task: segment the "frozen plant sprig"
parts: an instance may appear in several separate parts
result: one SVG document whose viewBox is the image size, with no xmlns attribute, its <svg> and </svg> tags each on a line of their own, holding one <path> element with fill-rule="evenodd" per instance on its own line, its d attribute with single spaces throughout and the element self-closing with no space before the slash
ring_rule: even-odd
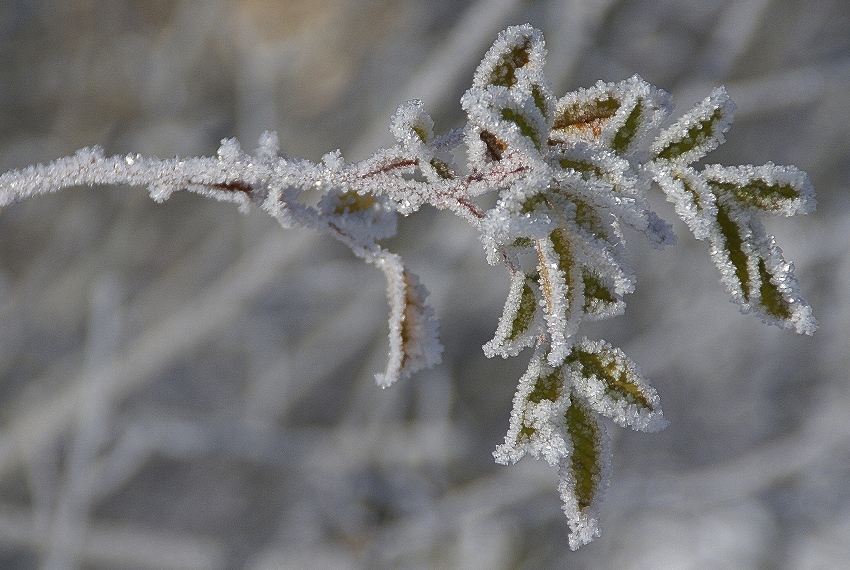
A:
<svg viewBox="0 0 850 570">
<path fill-rule="evenodd" d="M 697 239 L 709 239 L 711 257 L 734 301 L 766 322 L 811 335 L 816 326 L 809 306 L 800 295 L 792 266 L 760 223 L 763 216 L 807 213 L 815 209 L 814 191 L 806 174 L 791 166 L 693 166 L 723 142 L 735 107 L 721 87 L 670 126 L 660 127 L 673 109 L 669 95 L 636 76 L 617 83 L 602 83 L 556 98 L 543 72 L 545 51 L 542 33 L 528 25 L 503 30 L 476 70 L 471 87 L 460 100 L 469 120 L 463 128 L 438 136 L 420 100 L 401 104 L 390 125 L 397 143 L 358 163 L 345 163 L 338 151 L 326 154 L 319 164 L 282 155 L 275 133 L 264 133 L 254 154 L 244 153 L 235 139 L 224 139 L 216 157 L 161 160 L 134 155 L 106 157 L 100 148 L 84 149 L 50 164 L 33 166 L 0 175 L 0 206 L 74 185 L 145 185 L 158 203 L 180 189 L 239 204 L 241 210 L 257 204 L 285 227 L 300 224 L 335 237 L 385 273 L 390 308 L 388 364 L 376 381 L 383 387 L 441 361 L 437 322 L 424 287 L 398 256 L 378 244 L 395 233 L 397 214 L 408 215 L 425 204 L 455 212 L 479 230 L 489 263 L 505 265 L 510 277 L 508 297 L 494 338 L 483 347 L 486 356 L 512 357 L 532 347 L 531 361 L 518 386 L 505 442 L 493 453 L 498 463 L 514 463 L 528 453 L 559 468 L 559 489 L 570 529 L 569 544 L 574 550 L 599 535 L 598 508 L 611 469 L 604 417 L 634 430 L 653 432 L 666 426 L 657 393 L 623 351 L 604 342 L 577 338 L 580 323 L 621 314 L 625 308 L 624 296 L 635 288 L 635 275 L 627 262 L 622 227 L 633 228 L 659 249 L 676 242 L 671 227 L 649 208 L 646 192 L 660 187 Z M 496 205 L 485 209 L 477 198 L 495 194 Z M 459 166 L 453 159 L 466 151 L 467 163 Z"/>
</svg>

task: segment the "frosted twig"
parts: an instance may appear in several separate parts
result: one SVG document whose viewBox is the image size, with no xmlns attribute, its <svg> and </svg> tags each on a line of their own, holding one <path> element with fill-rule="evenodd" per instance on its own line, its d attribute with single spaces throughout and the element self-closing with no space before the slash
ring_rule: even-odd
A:
<svg viewBox="0 0 850 570">
<path fill-rule="evenodd" d="M 70 186 L 117 184 L 145 186 L 158 203 L 180 189 L 247 207 L 258 205 L 285 227 L 300 225 L 334 237 L 385 274 L 389 307 L 389 347 L 386 369 L 375 378 L 382 388 L 441 361 L 437 321 L 425 288 L 397 254 L 387 251 L 380 241 L 395 235 L 397 214 L 408 215 L 427 205 L 457 214 L 479 232 L 489 263 L 507 267 L 512 284 L 495 338 L 485 345 L 486 356 L 512 357 L 528 347 L 534 351 L 526 373 L 520 378 L 507 436 L 494 455 L 500 463 L 514 463 L 527 454 L 558 467 L 558 488 L 571 532 L 569 546 L 575 549 L 599 535 L 599 508 L 610 474 L 609 439 L 603 417 L 639 431 L 656 431 L 666 426 L 659 395 L 625 352 L 605 342 L 578 338 L 583 323 L 620 315 L 637 281 L 627 258 L 623 227 L 633 228 L 659 250 L 677 242 L 671 226 L 651 209 L 647 193 L 660 188 L 697 239 L 708 240 L 712 259 L 730 296 L 741 308 L 778 327 L 810 335 L 817 328 L 809 306 L 800 293 L 794 270 L 762 223 L 762 218 L 809 213 L 815 208 L 814 190 L 806 174 L 792 166 L 704 166 L 699 163 L 724 142 L 736 107 L 721 86 L 670 125 L 663 125 L 673 111 L 670 95 L 636 76 L 614 83 L 601 82 L 558 98 L 543 71 L 546 51 L 542 32 L 526 24 L 502 31 L 480 63 L 460 104 L 469 119 L 462 129 L 438 136 L 421 100 L 400 104 L 389 126 L 396 143 L 359 162 L 346 163 L 339 151 L 329 153 L 318 163 L 282 156 L 275 133 L 264 133 L 254 154 L 244 153 L 235 139 L 224 139 L 216 157 L 161 160 L 134 155 L 107 157 L 96 147 L 56 161 L 0 175 L 0 206 Z M 200 339 L 232 312 L 231 276 L 192 304 L 167 322 L 167 335 L 149 338 L 131 351 L 91 371 L 92 385 L 46 407 L 45 415 L 26 415 L 12 425 L 22 441 L 50 432 L 39 421 L 55 426 L 65 421 L 93 386 L 110 398 L 141 382 L 144 374 Z M 256 287 L 270 277 L 264 256 L 253 256 L 239 278 L 251 273 Z M 466 165 L 455 162 L 465 152 Z M 236 290 L 252 289 L 240 281 Z M 189 325 L 181 319 L 201 317 Z"/>
</svg>

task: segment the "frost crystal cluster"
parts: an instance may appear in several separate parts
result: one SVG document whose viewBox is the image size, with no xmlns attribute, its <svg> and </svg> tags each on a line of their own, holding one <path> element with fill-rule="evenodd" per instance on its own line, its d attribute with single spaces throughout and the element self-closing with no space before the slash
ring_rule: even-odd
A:
<svg viewBox="0 0 850 570">
<path fill-rule="evenodd" d="M 148 187 L 153 200 L 164 201 L 176 190 L 188 190 L 246 207 L 255 203 L 285 226 L 299 225 L 314 228 L 339 240 L 386 275 L 390 310 L 389 356 L 386 369 L 375 377 L 382 388 L 440 361 L 437 321 L 425 289 L 397 256 L 378 244 L 395 233 L 397 214 L 408 215 L 426 203 L 458 214 L 479 230 L 489 263 L 504 265 L 511 277 L 508 297 L 493 339 L 483 347 L 487 356 L 513 357 L 528 347 L 532 352 L 529 368 L 519 381 L 507 435 L 494 454 L 498 463 L 513 464 L 528 453 L 559 468 L 559 490 L 570 528 L 569 545 L 575 549 L 599 535 L 598 508 L 611 469 L 604 418 L 639 431 L 658 431 L 666 426 L 657 394 L 630 358 L 607 342 L 578 337 L 581 322 L 607 318 L 624 312 L 624 296 L 635 288 L 635 276 L 625 256 L 623 227 L 638 231 L 659 249 L 676 242 L 670 226 L 649 208 L 646 192 L 659 187 L 698 240 L 706 238 L 723 283 L 744 312 L 752 312 L 766 322 L 811 335 L 816 327 L 808 305 L 799 293 L 792 266 L 762 226 L 761 217 L 811 212 L 815 205 L 812 187 L 806 174 L 791 166 L 695 166 L 724 140 L 735 107 L 721 87 L 673 124 L 661 126 L 672 111 L 670 96 L 636 76 L 618 83 L 602 83 L 556 98 L 543 73 L 545 51 L 542 33 L 526 24 L 503 31 L 486 54 L 461 102 L 469 121 L 463 128 L 436 136 L 433 121 L 418 100 L 403 104 L 392 119 L 391 131 L 398 143 L 359 163 L 346 163 L 338 151 L 325 155 L 319 164 L 284 156 L 273 133 L 264 134 L 255 153 L 246 154 L 235 140 L 224 140 L 216 157 L 160 160 L 136 155 L 106 157 L 98 147 L 49 163 L 0 175 L 0 206 L 68 186 L 122 184 Z M 466 164 L 455 163 L 465 152 Z"/>
</svg>

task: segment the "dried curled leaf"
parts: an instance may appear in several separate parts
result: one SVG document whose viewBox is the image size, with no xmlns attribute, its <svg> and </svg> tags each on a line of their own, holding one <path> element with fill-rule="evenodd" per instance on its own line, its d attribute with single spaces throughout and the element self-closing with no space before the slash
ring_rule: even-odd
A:
<svg viewBox="0 0 850 570">
<path fill-rule="evenodd" d="M 424 286 L 420 284 L 417 276 L 404 268 L 398 256 L 391 254 L 385 254 L 374 262 L 384 271 L 387 280 L 388 296 L 390 307 L 389 330 L 389 351 L 387 367 L 384 373 L 376 375 L 376 381 L 382 387 L 388 387 L 401 378 L 409 377 L 412 373 L 439 363 L 441 359 L 442 347 L 438 339 L 438 324 L 433 309 L 425 303 L 428 293 Z"/>
</svg>

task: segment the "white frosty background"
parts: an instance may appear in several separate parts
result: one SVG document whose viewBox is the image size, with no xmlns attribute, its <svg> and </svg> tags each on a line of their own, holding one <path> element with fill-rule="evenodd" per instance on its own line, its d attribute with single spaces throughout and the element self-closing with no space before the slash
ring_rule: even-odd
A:
<svg viewBox="0 0 850 570">
<path fill-rule="evenodd" d="M 0 169 L 17 168 L 101 143 L 109 154 L 134 151 L 163 157 L 213 154 L 222 137 L 236 136 L 251 150 L 263 129 L 277 130 L 287 153 L 315 160 L 336 147 L 353 160 L 390 141 L 387 125 L 397 103 L 421 97 L 442 131 L 460 125 L 459 102 L 477 63 L 500 29 L 528 21 L 544 30 L 550 54 L 547 72 L 560 92 L 637 73 L 672 94 L 681 111 L 724 83 L 740 109 L 726 145 L 711 158 L 728 164 L 776 162 L 796 165 L 812 174 L 820 206 L 813 216 L 772 221 L 769 227 L 791 260 L 822 327 L 811 339 L 764 326 L 729 303 L 706 251 L 679 223 L 680 246 L 658 254 L 628 233 L 639 282 L 625 316 L 584 330 L 624 348 L 656 385 L 671 426 L 659 435 L 612 430 L 615 472 L 602 510 L 603 536 L 574 554 L 569 551 L 552 468 L 528 459 L 513 467 L 495 466 L 491 453 L 506 432 L 512 394 L 529 358 L 486 360 L 480 348 L 493 332 L 509 285 L 505 271 L 487 266 L 480 243 L 460 219 L 427 209 L 404 221 L 392 245 L 422 277 L 443 322 L 444 364 L 382 392 L 372 378 L 384 365 L 387 309 L 382 275 L 334 242 L 302 230 L 284 231 L 257 209 L 245 217 L 229 205 L 181 194 L 158 206 L 139 188 L 79 188 L 16 205 L 0 213 L 0 567 L 8 569 L 549 568 L 850 568 L 850 164 L 850 4 L 843 0 L 478 0 L 279 0 L 203 1 L 7 0 L 0 3 Z M 662 202 L 658 209 L 670 220 L 673 208 Z"/>
</svg>

